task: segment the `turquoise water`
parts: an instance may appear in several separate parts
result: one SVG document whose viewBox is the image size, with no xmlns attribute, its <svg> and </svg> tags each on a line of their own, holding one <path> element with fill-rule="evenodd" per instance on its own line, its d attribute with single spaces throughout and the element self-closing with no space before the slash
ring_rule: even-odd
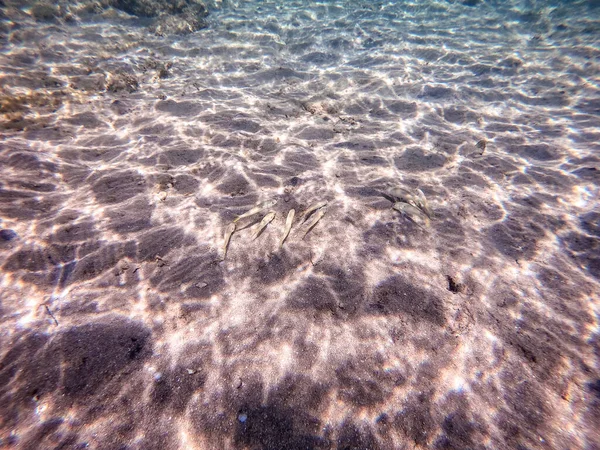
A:
<svg viewBox="0 0 600 450">
<path fill-rule="evenodd" d="M 600 207 L 600 5 L 593 1 L 415 1 L 411 2 L 307 1 L 62 1 L 49 3 L 3 0 L 0 19 L 0 447 L 26 449 L 414 449 L 600 449 Z"/>
</svg>

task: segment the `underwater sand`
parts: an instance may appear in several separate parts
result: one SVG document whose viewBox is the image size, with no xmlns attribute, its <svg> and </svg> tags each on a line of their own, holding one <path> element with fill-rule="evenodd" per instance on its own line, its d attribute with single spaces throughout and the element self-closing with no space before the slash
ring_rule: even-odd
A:
<svg viewBox="0 0 600 450">
<path fill-rule="evenodd" d="M 31 449 L 415 449 L 600 449 L 600 84 L 600 10 L 587 2 L 485 2 L 475 7 L 447 1 L 379 2 L 239 1 L 210 12 L 208 28 L 188 36 L 156 37 L 133 19 L 117 13 L 74 24 L 36 22 L 24 13 L 17 28 L 2 41 L 0 84 L 5 107 L 0 154 L 0 447 Z M 394 210 L 385 192 L 394 185 L 423 190 L 435 215 L 427 229 Z M 222 262 L 223 233 L 228 224 L 258 203 L 276 197 L 276 218 L 256 240 L 249 239 L 260 215 L 238 227 Z M 304 240 L 297 222 L 303 210 L 325 199 L 328 211 Z M 296 209 L 296 223 L 282 250 L 276 250 L 289 209 Z"/>
</svg>

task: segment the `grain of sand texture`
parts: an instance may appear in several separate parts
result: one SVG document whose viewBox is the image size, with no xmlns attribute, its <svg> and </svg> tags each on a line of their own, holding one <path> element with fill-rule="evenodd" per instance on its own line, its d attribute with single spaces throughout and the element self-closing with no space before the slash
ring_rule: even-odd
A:
<svg viewBox="0 0 600 450">
<path fill-rule="evenodd" d="M 155 24 L 171 17 L 146 18 L 127 1 L 38 4 L 3 0 L 0 20 L 0 447 L 22 449 L 600 449 L 600 8 L 596 1 L 232 1 L 207 4 L 208 14 L 193 33 L 170 34 Z M 432 209 L 431 225 L 393 209 L 390 187 L 423 191 Z M 275 199 L 274 207 L 238 223 L 223 261 L 223 237 L 228 224 L 258 203 Z M 324 215 L 303 240 L 302 212 L 322 200 L 328 204 Z M 255 240 L 250 239 L 257 224 L 272 209 L 277 216 Z M 287 214 L 297 211 L 290 236 L 278 250 Z"/>
</svg>

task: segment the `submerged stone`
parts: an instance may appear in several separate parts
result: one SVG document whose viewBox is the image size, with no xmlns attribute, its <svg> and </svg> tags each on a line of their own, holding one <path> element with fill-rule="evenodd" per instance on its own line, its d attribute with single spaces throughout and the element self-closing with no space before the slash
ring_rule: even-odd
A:
<svg viewBox="0 0 600 450">
<path fill-rule="evenodd" d="M 4 230 L 0 230 L 0 241 L 10 241 L 16 238 L 18 234 L 14 231 L 10 229 L 2 229 Z"/>
<path fill-rule="evenodd" d="M 205 18 L 209 13 L 204 5 L 194 5 L 184 9 L 181 14 L 173 15 L 163 15 L 157 19 L 156 24 L 151 29 L 155 34 L 160 36 L 173 35 L 186 35 L 207 27 L 207 24 Z"/>
</svg>

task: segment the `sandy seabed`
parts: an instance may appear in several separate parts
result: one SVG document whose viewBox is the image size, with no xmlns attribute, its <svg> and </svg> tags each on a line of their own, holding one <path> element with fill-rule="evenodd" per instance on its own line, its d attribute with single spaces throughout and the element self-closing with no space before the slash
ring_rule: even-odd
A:
<svg viewBox="0 0 600 450">
<path fill-rule="evenodd" d="M 25 8 L 4 19 L 0 59 L 1 127 L 0 176 L 0 447 L 27 449 L 591 449 L 600 448 L 600 208 L 600 10 L 591 2 L 374 2 L 243 1 L 225 3 L 210 12 L 207 28 L 186 36 L 154 36 L 143 22 L 111 9 L 85 20 L 36 22 Z M 433 212 L 430 227 L 392 209 L 388 189 L 393 186 L 423 190 Z M 255 241 L 250 236 L 265 213 L 240 222 L 223 262 L 223 234 L 228 224 L 257 203 L 276 198 L 275 219 Z M 326 214 L 303 240 L 299 217 L 311 204 L 327 201 Z M 289 209 L 297 210 L 292 233 L 281 250 L 278 245 Z"/>
</svg>

